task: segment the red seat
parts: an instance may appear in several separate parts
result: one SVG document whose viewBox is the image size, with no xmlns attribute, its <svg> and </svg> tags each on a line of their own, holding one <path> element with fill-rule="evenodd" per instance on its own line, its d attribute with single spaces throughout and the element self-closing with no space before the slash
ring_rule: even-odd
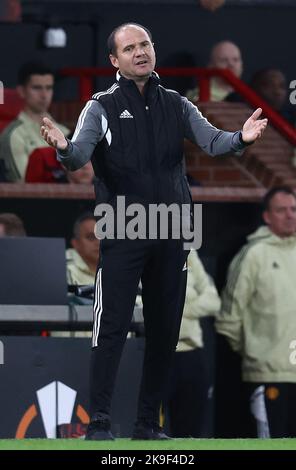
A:
<svg viewBox="0 0 296 470">
<path fill-rule="evenodd" d="M 30 154 L 26 171 L 25 181 L 29 183 L 46 183 L 65 182 L 66 180 L 65 172 L 60 162 L 57 161 L 56 156 L 56 152 L 54 148 L 50 147 L 43 147 L 36 149 Z"/>
</svg>

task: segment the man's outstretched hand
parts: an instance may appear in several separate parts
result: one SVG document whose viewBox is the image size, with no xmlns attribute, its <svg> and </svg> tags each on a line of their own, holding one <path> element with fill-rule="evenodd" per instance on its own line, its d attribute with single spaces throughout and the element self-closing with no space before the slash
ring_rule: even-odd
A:
<svg viewBox="0 0 296 470">
<path fill-rule="evenodd" d="M 258 107 L 250 117 L 244 124 L 242 131 L 242 138 L 245 143 L 250 143 L 254 142 L 261 137 L 263 133 L 266 128 L 268 120 L 266 119 L 258 119 L 262 113 L 262 109 Z"/>
<path fill-rule="evenodd" d="M 44 119 L 43 117 L 43 124 L 41 127 L 40 132 L 44 140 L 51 146 L 59 150 L 64 150 L 67 146 L 68 144 L 66 139 L 63 133 L 49 118 L 45 117 Z"/>
</svg>

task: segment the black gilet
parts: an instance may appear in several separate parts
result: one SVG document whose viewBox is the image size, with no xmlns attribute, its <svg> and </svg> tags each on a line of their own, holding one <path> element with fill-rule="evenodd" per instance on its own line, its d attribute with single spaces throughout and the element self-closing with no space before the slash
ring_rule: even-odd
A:
<svg viewBox="0 0 296 470">
<path fill-rule="evenodd" d="M 188 185 L 184 176 L 183 163 L 184 128 L 181 98 L 178 93 L 166 89 L 160 85 L 158 76 L 153 73 L 145 87 L 144 95 L 141 95 L 134 81 L 120 77 L 118 84 L 111 87 L 111 91 L 101 95 L 98 100 L 106 111 L 108 118 L 108 135 L 97 146 L 92 157 L 92 161 L 98 181 L 96 190 L 97 196 L 97 203 L 104 202 L 117 195 L 126 195 L 129 202 L 159 203 L 163 202 L 169 204 L 173 202 L 182 203 L 189 203 Z"/>
</svg>

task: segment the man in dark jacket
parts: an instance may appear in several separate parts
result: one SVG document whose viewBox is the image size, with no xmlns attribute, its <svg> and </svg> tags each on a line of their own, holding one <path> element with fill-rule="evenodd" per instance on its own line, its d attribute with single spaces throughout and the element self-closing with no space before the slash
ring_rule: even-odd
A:
<svg viewBox="0 0 296 470">
<path fill-rule="evenodd" d="M 139 203 L 147 210 L 152 205 L 161 203 L 182 205 L 190 203 L 190 194 L 183 171 L 183 139 L 187 137 L 213 156 L 231 151 L 239 152 L 260 137 L 267 124 L 267 120 L 258 120 L 262 110 L 258 110 L 244 123 L 243 130 L 234 133 L 218 130 L 205 119 L 194 105 L 174 91 L 163 89 L 155 72 L 155 53 L 150 32 L 141 25 L 129 23 L 120 26 L 113 31 L 108 40 L 111 64 L 118 69 L 115 83 L 107 91 L 95 94 L 86 105 L 79 118 L 75 132 L 71 141 L 67 140 L 49 119 L 45 119 L 41 132 L 46 142 L 57 148 L 59 160 L 70 170 L 75 170 L 91 159 L 96 175 L 99 179 L 97 203 L 108 202 L 120 212 L 115 200 L 119 196 L 124 197 L 127 204 Z M 133 439 L 168 439 L 159 426 L 159 410 L 164 395 L 173 354 L 177 343 L 186 286 L 186 261 L 188 250 L 184 250 L 182 238 L 140 237 L 133 239 L 123 236 L 116 230 L 115 236 L 103 239 L 100 246 L 101 251 L 95 286 L 94 320 L 91 368 L 91 419 L 86 438 L 92 440 L 113 439 L 110 429 L 110 407 L 115 378 L 122 350 L 128 331 L 140 278 L 142 282 L 143 307 L 146 341 L 142 380 L 140 390 L 137 419 L 133 435 Z"/>
</svg>

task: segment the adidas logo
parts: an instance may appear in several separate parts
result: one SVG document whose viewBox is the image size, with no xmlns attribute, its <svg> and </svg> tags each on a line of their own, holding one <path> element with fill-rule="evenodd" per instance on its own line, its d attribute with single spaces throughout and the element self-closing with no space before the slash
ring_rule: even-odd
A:
<svg viewBox="0 0 296 470">
<path fill-rule="evenodd" d="M 129 112 L 128 110 L 124 110 L 120 115 L 119 118 L 124 118 L 122 119 L 127 118 L 133 118 L 133 117 Z"/>
</svg>

